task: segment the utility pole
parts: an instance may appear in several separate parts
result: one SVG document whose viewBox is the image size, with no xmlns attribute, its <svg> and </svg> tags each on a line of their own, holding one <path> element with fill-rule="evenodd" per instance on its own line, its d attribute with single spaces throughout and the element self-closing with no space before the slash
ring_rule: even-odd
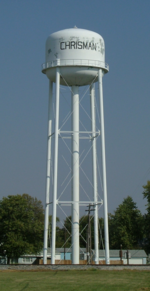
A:
<svg viewBox="0 0 150 291">
<path fill-rule="evenodd" d="M 66 248 L 65 245 L 66 245 L 66 228 L 64 227 L 64 261 L 66 260 L 65 254 L 66 254 Z M 65 262 L 64 262 L 65 263 Z"/>
<path fill-rule="evenodd" d="M 120 255 L 120 261 L 122 265 L 122 243 L 120 246 L 119 257 Z"/>
<path fill-rule="evenodd" d="M 92 210 L 91 207 L 95 206 L 90 204 L 87 206 L 88 208 L 89 209 L 84 211 L 88 211 L 88 222 L 87 237 L 87 264 L 91 264 L 91 256 L 92 258 L 91 254 L 92 246 L 91 231 L 90 215 L 91 210 L 92 211 L 95 211 L 94 207 Z"/>
<path fill-rule="evenodd" d="M 127 248 L 127 265 L 129 265 L 129 250 Z"/>
</svg>

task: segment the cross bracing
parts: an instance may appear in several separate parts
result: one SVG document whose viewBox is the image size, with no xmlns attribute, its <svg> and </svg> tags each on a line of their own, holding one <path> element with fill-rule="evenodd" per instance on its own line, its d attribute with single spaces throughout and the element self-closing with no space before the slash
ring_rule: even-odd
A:
<svg viewBox="0 0 150 291">
<path fill-rule="evenodd" d="M 89 88 L 94 88 L 94 79 L 90 86 L 85 87 L 85 92 L 81 95 L 80 93 L 79 105 L 80 111 L 79 118 L 80 130 L 72 130 L 70 121 L 75 111 L 70 109 L 70 96 L 66 95 L 67 87 L 72 94 L 73 94 L 71 87 L 67 86 L 65 88 L 60 86 L 60 107 L 63 99 L 63 103 L 62 107 L 65 108 L 65 117 L 60 115 L 60 119 L 57 123 L 58 124 L 57 133 L 59 140 L 57 143 L 59 148 L 58 155 L 58 168 L 57 191 L 56 188 L 56 181 L 50 185 L 50 198 L 51 202 L 47 202 L 47 205 L 51 204 L 51 205 L 55 204 L 55 217 L 56 215 L 56 206 L 58 214 L 60 209 L 66 218 L 69 213 L 65 208 L 65 206 L 74 206 L 72 205 L 86 206 L 90 204 L 94 205 L 98 216 L 98 211 L 99 209 L 98 204 L 103 204 L 103 189 L 101 173 L 100 158 L 95 150 L 95 160 L 98 178 L 96 182 L 96 187 L 94 184 L 94 178 L 92 172 L 92 166 L 91 156 L 90 156 L 93 150 L 93 144 L 99 144 L 100 148 L 100 115 L 97 106 L 97 102 L 94 93 L 94 108 L 96 116 L 95 129 L 91 129 L 92 118 L 88 109 L 85 105 L 90 98 L 91 92 L 89 95 Z M 80 197 L 79 201 L 73 201 L 69 199 L 72 191 L 71 185 L 75 175 L 76 175 L 76 171 L 72 174 L 72 166 L 76 167 L 76 161 L 72 164 L 71 162 L 73 155 L 71 148 L 72 139 L 74 134 L 78 134 L 80 142 L 79 164 L 77 167 L 80 172 L 80 182 L 79 180 Z M 55 142 L 52 146 L 53 150 L 55 151 L 56 138 L 55 140 L 56 130 L 56 126 L 55 127 L 48 137 Z M 53 171 L 55 177 L 55 170 L 52 166 L 56 164 L 54 154 L 50 160 L 51 168 L 51 173 L 50 175 L 53 181 Z M 93 191 L 97 187 L 97 198 L 96 202 L 93 198 Z M 55 113 L 57 105 L 53 102 L 53 107 Z M 72 248 L 77 241 L 73 241 L 70 247 Z M 54 114 L 54 120 L 56 125 L 56 118 L 58 114 Z M 56 195 L 52 202 L 53 191 Z M 53 245 L 52 249 L 54 249 L 54 242 L 56 245 L 56 241 L 53 241 Z M 77 233 L 77 230 L 74 231 L 74 237 Z M 53 261 L 54 263 L 55 254 L 53 255 Z M 81 232 L 78 234 L 83 238 Z M 65 104 L 68 109 L 66 111 Z M 64 218 L 61 215 L 61 220 Z M 53 188 L 55 183 L 55 189 Z M 56 223 L 53 228 L 56 227 Z M 52 99 L 55 101 L 55 98 Z M 71 223 L 73 225 L 72 220 Z"/>
</svg>

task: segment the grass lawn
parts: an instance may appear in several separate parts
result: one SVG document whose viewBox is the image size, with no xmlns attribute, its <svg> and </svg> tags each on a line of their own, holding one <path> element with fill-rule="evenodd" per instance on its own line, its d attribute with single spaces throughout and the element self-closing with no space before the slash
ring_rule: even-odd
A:
<svg viewBox="0 0 150 291">
<path fill-rule="evenodd" d="M 50 271 L 52 270 L 44 271 L 0 271 L 0 291 L 11 291 L 38 290 L 42 291 L 53 290 L 70 291 L 81 290 L 92 291 L 96 290 L 115 291 L 134 290 L 138 291 L 143 290 L 150 290 L 150 271 L 134 271 L 128 270 L 116 271 L 112 271 L 98 270 L 94 269 L 85 271 L 81 270 L 61 271 Z"/>
</svg>

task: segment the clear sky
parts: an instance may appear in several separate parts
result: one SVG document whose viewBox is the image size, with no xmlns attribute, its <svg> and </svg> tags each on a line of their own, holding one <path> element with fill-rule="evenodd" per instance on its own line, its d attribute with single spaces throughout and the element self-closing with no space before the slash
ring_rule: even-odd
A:
<svg viewBox="0 0 150 291">
<path fill-rule="evenodd" d="M 140 210 L 144 213 L 146 201 L 142 198 L 142 187 L 150 177 L 150 57 L 150 0 L 78 0 L 74 1 L 70 0 L 28 0 L 24 1 L 14 0 L 0 0 L 0 101 L 0 200 L 3 196 L 27 193 L 39 199 L 44 203 L 45 197 L 47 130 L 48 80 L 41 72 L 41 65 L 45 60 L 45 42 L 49 34 L 59 30 L 76 26 L 82 28 L 94 31 L 102 35 L 105 41 L 106 51 L 106 61 L 110 67 L 109 73 L 103 78 L 104 94 L 105 126 L 108 193 L 108 211 L 113 213 L 116 208 L 128 195 L 132 196 Z"/>
</svg>

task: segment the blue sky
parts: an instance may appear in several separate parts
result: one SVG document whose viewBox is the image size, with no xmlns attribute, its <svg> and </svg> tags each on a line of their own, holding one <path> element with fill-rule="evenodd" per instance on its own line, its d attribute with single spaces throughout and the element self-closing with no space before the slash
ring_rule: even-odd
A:
<svg viewBox="0 0 150 291">
<path fill-rule="evenodd" d="M 146 201 L 142 198 L 142 187 L 150 177 L 150 116 L 149 112 L 150 104 L 150 59 L 149 55 L 150 51 L 150 19 L 149 15 L 150 7 L 150 0 L 118 0 L 95 0 L 91 1 L 87 0 L 73 1 L 64 0 L 58 1 L 44 0 L 16 1 L 0 0 L 0 71 L 1 75 L 0 86 L 0 200 L 3 196 L 27 193 L 39 199 L 44 203 L 45 197 L 47 130 L 48 80 L 41 72 L 41 65 L 45 60 L 45 42 L 49 34 L 59 30 L 76 26 L 94 31 L 102 35 L 105 41 L 106 51 L 106 61 L 110 67 L 109 73 L 103 78 L 104 94 L 105 126 L 107 171 L 108 193 L 108 206 L 109 212 L 113 212 L 116 208 L 128 195 L 132 196 L 140 210 L 144 213 Z"/>
</svg>

